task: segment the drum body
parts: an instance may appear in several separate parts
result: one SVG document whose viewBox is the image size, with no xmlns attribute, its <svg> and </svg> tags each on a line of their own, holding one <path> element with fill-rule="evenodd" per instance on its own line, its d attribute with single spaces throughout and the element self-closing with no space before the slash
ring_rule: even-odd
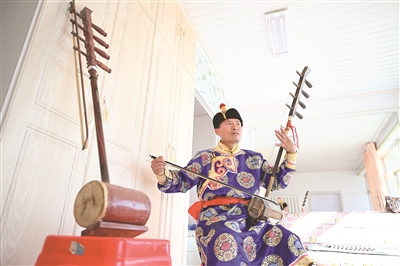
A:
<svg viewBox="0 0 400 266">
<path fill-rule="evenodd" d="M 121 223 L 139 225 L 145 225 L 150 215 L 151 209 L 151 204 L 150 200 L 146 194 L 140 191 L 126 188 L 99 181 L 91 181 L 81 188 L 77 195 L 74 206 L 74 216 L 77 223 L 81 226 L 87 228 L 99 222 L 99 221 Z"/>
</svg>

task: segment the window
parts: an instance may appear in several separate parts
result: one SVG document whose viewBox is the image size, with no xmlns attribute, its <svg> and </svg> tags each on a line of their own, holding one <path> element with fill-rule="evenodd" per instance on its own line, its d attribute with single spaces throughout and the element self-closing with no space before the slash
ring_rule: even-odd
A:
<svg viewBox="0 0 400 266">
<path fill-rule="evenodd" d="M 399 176 L 400 166 L 400 131 L 399 129 L 400 127 L 398 123 L 393 129 L 385 140 L 379 148 L 378 153 L 383 163 L 385 174 L 385 181 L 387 188 L 389 196 L 396 197 L 400 196 Z"/>
</svg>

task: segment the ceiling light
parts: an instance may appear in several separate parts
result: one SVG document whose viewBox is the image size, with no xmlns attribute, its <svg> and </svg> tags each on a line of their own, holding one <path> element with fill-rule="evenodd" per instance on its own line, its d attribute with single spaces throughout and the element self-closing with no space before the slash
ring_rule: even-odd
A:
<svg viewBox="0 0 400 266">
<path fill-rule="evenodd" d="M 276 11 L 265 14 L 266 23 L 267 25 L 270 44 L 272 51 L 273 55 L 279 55 L 288 54 L 290 51 L 290 42 L 288 24 L 288 13 L 287 9 L 284 10 Z"/>
</svg>

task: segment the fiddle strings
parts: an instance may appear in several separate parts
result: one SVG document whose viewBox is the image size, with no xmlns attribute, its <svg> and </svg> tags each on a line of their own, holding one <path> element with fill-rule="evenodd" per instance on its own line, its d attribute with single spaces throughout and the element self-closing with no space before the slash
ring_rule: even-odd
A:
<svg viewBox="0 0 400 266">
<path fill-rule="evenodd" d="M 278 139 L 275 135 L 275 140 L 273 144 L 272 144 L 273 146 L 270 153 L 268 161 L 270 165 L 270 163 L 275 156 L 276 158 L 276 154 L 275 150 L 277 146 L 275 145 L 278 143 Z M 286 128 L 286 125 L 283 125 L 284 121 L 288 120 L 285 118 L 288 117 L 288 112 L 286 106 L 283 106 L 283 110 L 282 115 L 280 122 L 280 127 Z M 289 96 L 288 94 L 286 101 L 287 103 L 289 100 Z"/>
<path fill-rule="evenodd" d="M 283 108 L 282 116 L 280 120 L 280 127 L 286 128 L 287 124 L 287 117 L 289 116 L 290 110 L 290 109 L 285 108 L 289 106 L 285 105 Z M 299 149 L 299 141 L 295 126 L 291 126 L 293 127 L 292 131 L 292 135 L 288 134 L 288 136 Z M 276 157 L 276 153 L 275 150 L 277 146 L 275 144 L 279 143 L 278 142 L 278 138 L 275 138 L 275 141 L 272 148 L 270 153 L 268 162 L 272 162 L 272 158 Z M 292 96 L 289 92 L 289 94 L 287 94 L 286 103 L 290 102 L 291 98 L 292 100 Z M 292 76 L 294 76 L 293 80 L 294 80 L 298 77 L 298 73 L 297 73 Z M 295 115 L 293 115 L 294 119 Z M 308 81 L 305 82 L 309 83 Z"/>
</svg>

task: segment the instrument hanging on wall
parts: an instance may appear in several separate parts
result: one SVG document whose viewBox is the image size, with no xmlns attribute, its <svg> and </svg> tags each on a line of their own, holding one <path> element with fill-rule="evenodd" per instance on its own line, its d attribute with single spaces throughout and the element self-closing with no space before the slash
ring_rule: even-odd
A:
<svg viewBox="0 0 400 266">
<path fill-rule="evenodd" d="M 263 198 L 262 196 L 254 194 L 249 192 L 233 186 L 222 182 L 204 175 L 194 172 L 182 167 L 170 162 L 166 161 L 165 162 L 165 163 L 173 167 L 191 174 L 195 175 L 199 177 L 222 185 L 242 192 L 243 193 L 259 199 L 265 203 L 257 210 L 261 210 L 262 213 L 268 213 L 268 218 L 264 219 L 265 220 L 269 220 L 271 224 L 277 224 L 283 217 L 283 215 L 279 205 L 275 202 L 269 199 Z M 152 155 L 149 156 L 153 159 L 156 159 L 156 157 Z"/>
<path fill-rule="evenodd" d="M 270 203 L 265 200 L 269 195 L 272 187 L 276 179 L 276 173 L 278 169 L 283 151 L 283 147 L 280 147 L 272 172 L 271 177 L 267 186 L 265 194 L 265 198 L 253 197 L 250 201 L 248 205 L 248 210 L 250 217 L 256 220 L 268 220 L 271 214 L 269 212 L 268 208 Z M 298 105 L 305 109 L 307 105 L 300 101 L 300 96 L 304 94 L 304 97 L 309 98 L 309 96 L 303 89 L 303 85 L 306 84 L 310 88 L 312 88 L 312 84 L 306 79 L 307 75 L 312 71 L 308 66 L 305 66 L 302 73 L 296 72 L 300 77 L 298 83 L 292 82 L 296 87 L 295 95 L 289 93 L 293 98 L 291 106 L 285 105 L 290 109 L 285 131 L 286 135 L 288 134 L 289 130 L 296 131 L 292 124 L 293 117 L 296 116 L 301 119 L 303 119 L 302 115 L 296 111 Z M 264 182 L 266 177 L 266 171 L 263 177 L 262 176 L 261 182 Z M 295 143 L 298 147 L 297 140 L 295 134 L 294 133 Z"/>
<path fill-rule="evenodd" d="M 112 70 L 100 62 L 96 60 L 96 53 L 100 54 L 103 58 L 107 59 L 111 58 L 103 51 L 93 45 L 95 40 L 107 49 L 109 45 L 93 34 L 93 28 L 102 35 L 107 37 L 107 33 L 99 27 L 92 23 L 91 15 L 92 11 L 86 7 L 78 14 L 75 9 L 75 4 L 72 0 L 70 11 L 74 15 L 74 19 L 70 20 L 76 30 L 71 33 L 76 39 L 78 45 L 73 48 L 78 52 L 79 62 L 81 55 L 85 56 L 87 65 L 92 92 L 92 96 L 94 111 L 96 133 L 101 175 L 101 181 L 92 181 L 83 186 L 76 197 L 74 207 L 74 216 L 77 223 L 81 226 L 86 228 L 81 234 L 84 236 L 102 236 L 125 237 L 134 237 L 149 230 L 145 225 L 150 215 L 151 203 L 147 195 L 143 192 L 110 184 L 101 113 L 99 99 L 97 65 L 110 74 Z M 86 53 L 81 50 L 78 42 L 83 42 L 86 49 Z M 85 39 L 79 36 L 79 29 L 83 31 Z M 82 20 L 83 26 L 77 23 L 77 16 Z M 81 86 L 83 91 L 83 82 L 81 77 Z M 80 69 L 82 65 L 80 61 L 79 65 Z M 82 78 L 82 68 L 80 70 Z"/>
</svg>

